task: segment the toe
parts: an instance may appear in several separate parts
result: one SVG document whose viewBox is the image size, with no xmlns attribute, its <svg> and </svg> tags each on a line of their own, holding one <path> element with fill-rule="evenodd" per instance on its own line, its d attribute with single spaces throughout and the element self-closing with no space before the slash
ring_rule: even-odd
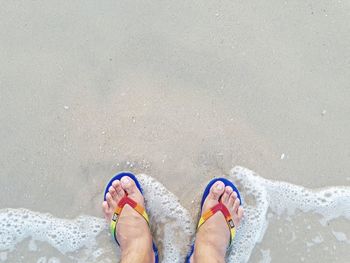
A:
<svg viewBox="0 0 350 263">
<path fill-rule="evenodd" d="M 117 194 L 115 188 L 112 186 L 110 186 L 108 190 L 108 191 L 111 195 L 114 200 L 117 198 Z"/>
<path fill-rule="evenodd" d="M 225 190 L 221 198 L 221 201 L 225 204 L 227 205 L 228 204 L 230 195 L 231 195 L 232 189 L 230 186 L 226 186 L 225 189 Z"/>
<path fill-rule="evenodd" d="M 241 207 L 240 205 L 237 212 L 238 213 L 234 215 L 234 222 L 237 227 L 239 226 L 243 216 L 244 212 L 242 205 Z"/>
<path fill-rule="evenodd" d="M 242 206 L 241 205 L 238 209 L 238 219 L 241 220 L 243 216 L 244 212 L 244 211 Z"/>
<path fill-rule="evenodd" d="M 102 206 L 103 212 L 106 214 L 110 213 L 109 212 L 109 207 L 107 202 L 105 201 L 103 201 Z"/>
<path fill-rule="evenodd" d="M 226 192 L 230 195 L 233 191 L 232 187 L 230 186 L 226 186 L 225 189 Z"/>
<path fill-rule="evenodd" d="M 110 208 L 107 202 L 108 201 L 103 201 L 102 205 L 102 209 L 106 219 L 109 220 L 111 216 L 111 212 L 112 213 Z"/>
<path fill-rule="evenodd" d="M 236 198 L 233 205 L 233 210 L 236 214 L 238 208 L 240 205 L 240 200 L 237 198 Z"/>
<path fill-rule="evenodd" d="M 121 186 L 125 191 L 128 195 L 131 195 L 136 192 L 137 188 L 135 184 L 134 180 L 127 176 L 125 176 L 121 178 Z"/>
<path fill-rule="evenodd" d="M 229 205 L 228 203 L 229 207 L 233 207 L 234 203 L 237 198 L 237 193 L 236 192 L 232 192 L 229 199 Z"/>
<path fill-rule="evenodd" d="M 218 201 L 222 194 L 223 194 L 224 190 L 224 186 L 225 186 L 223 182 L 222 181 L 218 181 L 213 184 L 213 185 L 210 189 L 210 191 L 208 197 L 210 199 Z"/>
<path fill-rule="evenodd" d="M 118 198 L 122 199 L 120 198 L 124 197 L 125 193 L 123 189 L 119 180 L 115 180 L 112 184 L 115 189 L 116 193 L 118 197 Z"/>
<path fill-rule="evenodd" d="M 106 195 L 106 200 L 110 209 L 114 209 L 116 206 L 116 202 L 113 198 L 111 194 L 108 192 Z"/>
</svg>

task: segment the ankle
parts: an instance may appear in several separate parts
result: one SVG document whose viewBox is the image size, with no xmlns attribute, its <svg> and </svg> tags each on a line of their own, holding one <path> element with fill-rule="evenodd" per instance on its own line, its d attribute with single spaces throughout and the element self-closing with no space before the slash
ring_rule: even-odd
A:
<svg viewBox="0 0 350 263">
<path fill-rule="evenodd" d="M 153 251 L 149 253 L 143 252 L 145 251 L 131 251 L 133 252 L 123 253 L 122 254 L 122 258 L 121 263 L 133 263 L 137 262 L 148 263 L 154 263 L 154 255 Z"/>
<path fill-rule="evenodd" d="M 203 251 L 207 250 L 212 252 L 210 253 L 220 257 L 221 258 L 225 258 L 226 253 L 228 244 L 229 242 L 229 237 L 224 236 L 220 234 L 217 230 L 212 230 L 206 231 L 209 229 L 202 229 L 202 231 L 198 232 L 197 235 L 195 243 L 195 248 L 199 248 Z"/>
<path fill-rule="evenodd" d="M 218 244 L 207 240 L 205 242 L 201 242 L 200 240 L 195 242 L 195 249 L 193 255 L 193 263 L 199 262 L 202 263 L 210 262 L 211 263 L 225 263 L 226 249 L 227 248 L 219 247 Z"/>
<path fill-rule="evenodd" d="M 149 263 L 153 263 L 154 261 L 154 254 L 152 245 L 152 241 L 148 241 L 144 239 L 133 239 L 126 248 L 121 247 L 122 253 L 122 263 L 137 262 Z"/>
</svg>

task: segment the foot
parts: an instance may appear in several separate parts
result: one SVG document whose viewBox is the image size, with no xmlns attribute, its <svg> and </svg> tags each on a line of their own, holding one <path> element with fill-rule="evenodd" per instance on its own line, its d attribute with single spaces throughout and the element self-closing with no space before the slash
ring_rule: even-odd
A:
<svg viewBox="0 0 350 263">
<path fill-rule="evenodd" d="M 116 230 L 118 240 L 122 254 L 122 262 L 136 262 L 149 263 L 154 262 L 154 255 L 152 245 L 152 236 L 148 225 L 145 219 L 141 215 L 128 205 L 125 205 L 121 213 L 117 223 Z M 134 180 L 127 176 L 123 176 L 120 181 L 118 180 L 113 181 L 112 186 L 108 189 L 108 193 L 106 195 L 106 201 L 104 201 L 102 205 L 106 220 L 109 224 L 120 200 L 126 195 L 140 205 L 144 207 L 144 200 L 143 196 L 135 184 Z"/>
<path fill-rule="evenodd" d="M 205 262 L 225 262 L 225 256 L 227 247 L 230 241 L 230 232 L 225 218 L 221 212 L 217 212 L 204 223 L 197 231 L 195 245 L 195 249 L 191 259 L 191 263 L 198 262 L 202 263 Z M 235 226 L 238 227 L 243 216 L 243 208 L 240 204 L 240 201 L 237 197 L 237 193 L 229 186 L 225 186 L 223 182 L 217 181 L 211 188 L 209 193 L 203 204 L 202 214 L 204 213 L 217 204 L 221 197 L 221 202 L 227 207 L 233 219 Z"/>
</svg>

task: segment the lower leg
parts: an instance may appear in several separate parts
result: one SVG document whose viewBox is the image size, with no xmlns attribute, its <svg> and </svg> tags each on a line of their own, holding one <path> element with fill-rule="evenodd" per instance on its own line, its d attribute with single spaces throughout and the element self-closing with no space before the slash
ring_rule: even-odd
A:
<svg viewBox="0 0 350 263">
<path fill-rule="evenodd" d="M 152 245 L 152 239 L 146 238 L 134 238 L 133 240 L 129 240 L 128 246 L 126 247 L 121 247 L 122 252 L 121 263 L 133 263 L 137 262 L 144 263 L 153 263 L 155 260 Z"/>
<path fill-rule="evenodd" d="M 230 241 L 230 233 L 224 215 L 221 213 L 216 213 L 209 218 L 198 230 L 196 236 L 196 240 L 194 246 L 195 248 L 192 256 L 190 259 L 190 263 L 224 263 L 225 261 L 226 249 Z M 223 182 L 219 181 L 212 186 L 208 195 L 204 202 L 202 209 L 202 212 L 207 211 L 219 202 L 219 201 L 226 206 L 230 213 L 236 226 L 238 226 L 243 216 L 243 209 L 240 205 L 240 200 L 238 199 L 236 194 L 231 187 L 225 186 Z"/>
<path fill-rule="evenodd" d="M 222 232 L 217 229 L 211 229 L 210 225 L 209 227 L 203 230 L 201 234 L 197 236 L 195 244 L 195 251 L 194 251 L 192 263 L 225 263 L 226 246 L 227 242 L 225 236 L 221 234 Z M 219 245 L 217 244 L 223 243 L 223 245 Z M 227 229 L 223 230 L 227 232 Z M 220 215 L 214 215 L 217 216 L 222 216 Z M 217 227 L 220 229 L 220 226 Z"/>
<path fill-rule="evenodd" d="M 225 256 L 224 256 L 213 249 L 213 246 L 209 245 L 205 245 L 203 246 L 197 247 L 195 252 L 194 253 L 193 259 L 192 262 L 195 263 L 224 263 L 225 261 Z"/>
<path fill-rule="evenodd" d="M 122 252 L 122 256 L 121 263 L 133 263 L 137 262 L 144 263 L 152 263 L 155 261 L 153 251 L 142 250 L 135 248 L 136 249 L 130 248 L 130 250 Z"/>
<path fill-rule="evenodd" d="M 128 205 L 125 205 L 119 218 L 116 228 L 116 232 L 121 251 L 121 263 L 154 263 L 155 259 L 152 243 L 152 236 L 148 225 L 145 219 L 141 215 Z M 134 181 L 126 176 L 119 180 L 115 180 L 110 187 L 106 196 L 106 200 L 102 204 L 106 219 L 109 224 L 120 200 L 127 194 L 129 198 L 133 200 L 144 208 L 144 199 L 141 193 L 136 186 Z"/>
</svg>

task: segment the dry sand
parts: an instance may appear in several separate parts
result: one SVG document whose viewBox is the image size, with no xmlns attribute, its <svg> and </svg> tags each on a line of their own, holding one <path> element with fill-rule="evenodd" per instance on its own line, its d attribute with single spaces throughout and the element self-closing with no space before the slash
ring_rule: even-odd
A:
<svg viewBox="0 0 350 263">
<path fill-rule="evenodd" d="M 81 214 L 100 216 L 101 195 L 106 181 L 119 170 L 128 170 L 153 176 L 177 196 L 185 207 L 190 209 L 192 200 L 199 195 L 209 178 L 228 173 L 233 166 L 241 165 L 256 171 L 265 178 L 285 181 L 312 188 L 334 185 L 350 186 L 350 17 L 350 3 L 345 1 L 271 1 L 267 3 L 256 0 L 252 2 L 224 1 L 139 1 L 135 2 L 95 1 L 2 1 L 0 12 L 0 187 L 0 208 L 23 207 L 36 211 L 49 212 L 55 216 L 71 218 Z M 338 250 L 318 248 L 313 254 L 304 247 L 295 246 L 294 251 L 286 249 L 287 238 L 277 232 L 286 222 L 278 222 L 266 232 L 262 249 L 275 248 L 271 253 L 272 262 L 291 262 L 304 260 L 308 262 L 350 262 L 349 243 L 340 244 Z M 344 220 L 336 223 L 349 236 L 349 222 Z M 302 218 L 298 234 L 300 239 L 308 239 L 303 230 Z M 252 257 L 251 262 L 259 262 L 258 251 Z M 316 226 L 315 234 L 323 234 Z"/>
</svg>

